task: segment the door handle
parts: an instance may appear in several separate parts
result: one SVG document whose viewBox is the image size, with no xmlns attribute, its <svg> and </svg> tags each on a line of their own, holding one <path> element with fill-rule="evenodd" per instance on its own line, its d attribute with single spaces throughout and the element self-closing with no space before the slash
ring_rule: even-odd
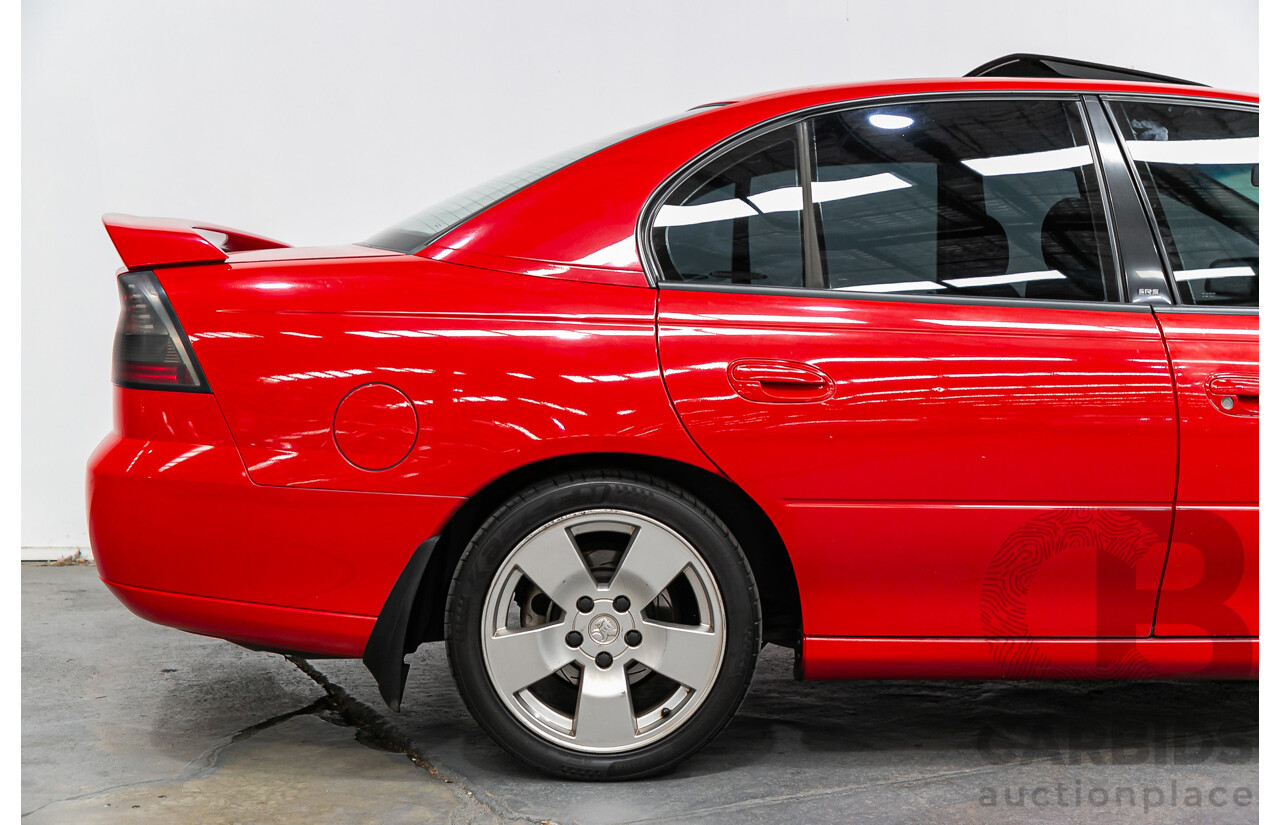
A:
<svg viewBox="0 0 1280 825">
<path fill-rule="evenodd" d="M 1206 384 L 1206 391 L 1215 407 L 1229 415 L 1245 417 L 1255 417 L 1259 415 L 1260 385 L 1258 375 L 1218 374 L 1211 377 Z"/>
<path fill-rule="evenodd" d="M 802 363 L 779 360 L 751 360 L 736 361 L 729 365 L 727 371 L 730 383 L 736 393 L 748 400 L 767 403 L 811 403 L 827 400 L 835 394 L 835 383 L 826 373 L 816 367 Z"/>
</svg>

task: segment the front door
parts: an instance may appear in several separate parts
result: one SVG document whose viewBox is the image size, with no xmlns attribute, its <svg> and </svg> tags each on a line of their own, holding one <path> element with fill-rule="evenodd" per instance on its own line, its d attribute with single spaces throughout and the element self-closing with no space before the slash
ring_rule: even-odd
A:
<svg viewBox="0 0 1280 825">
<path fill-rule="evenodd" d="M 766 509 L 781 532 L 797 570 L 806 636 L 915 637 L 1129 637 L 1149 635 L 1168 539 L 1176 469 L 1176 427 L 1172 380 L 1158 325 L 1149 308 L 1122 303 L 1109 230 L 1080 103 L 1068 98 L 1025 100 L 1004 97 L 988 100 L 943 100 L 854 108 L 784 125 L 719 154 L 673 189 L 656 213 L 650 241 L 660 269 L 659 344 L 664 377 L 677 412 L 704 453 Z"/>
</svg>

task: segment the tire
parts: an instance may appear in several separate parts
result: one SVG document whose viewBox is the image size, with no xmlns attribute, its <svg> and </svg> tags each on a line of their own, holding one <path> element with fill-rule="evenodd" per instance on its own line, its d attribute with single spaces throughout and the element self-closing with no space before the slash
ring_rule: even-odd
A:
<svg viewBox="0 0 1280 825">
<path fill-rule="evenodd" d="M 522 491 L 495 511 L 475 534 L 458 563 L 450 588 L 446 616 L 447 657 L 461 696 L 478 724 L 503 748 L 530 766 L 563 779 L 628 780 L 668 771 L 706 745 L 728 723 L 746 694 L 761 645 L 761 620 L 757 589 L 748 563 L 732 533 L 703 503 L 677 487 L 641 473 L 609 471 L 560 475 Z"/>
</svg>

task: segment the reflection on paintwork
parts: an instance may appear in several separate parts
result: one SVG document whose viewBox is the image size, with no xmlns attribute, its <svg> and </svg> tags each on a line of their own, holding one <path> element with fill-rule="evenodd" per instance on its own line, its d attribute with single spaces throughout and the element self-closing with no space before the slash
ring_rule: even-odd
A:
<svg viewBox="0 0 1280 825">
<path fill-rule="evenodd" d="M 1253 328 L 1232 328 L 1219 326 L 1209 327 L 1190 326 L 1190 323 L 1205 323 L 1207 319 L 1197 318 L 1185 326 L 1179 326 L 1179 334 L 1184 335 L 1198 335 L 1228 338 L 1248 338 L 1257 339 L 1258 333 L 1255 319 Z"/>
<path fill-rule="evenodd" d="M 194 335 L 189 335 L 189 339 L 193 342 L 205 339 L 224 339 L 229 338 L 252 339 L 260 338 L 261 336 L 240 331 L 205 331 Z"/>
<path fill-rule="evenodd" d="M 673 311 L 668 307 L 662 307 L 662 321 L 683 322 L 748 323 L 755 325 L 766 325 L 771 323 L 784 324 L 788 326 L 805 325 L 819 325 L 825 323 L 843 325 L 868 323 L 860 319 L 817 314 L 822 313 L 840 312 L 843 308 L 830 306 L 816 307 L 805 307 L 806 313 L 788 314 L 771 314 L 763 305 L 758 312 L 736 312 L 730 311 L 712 316 L 686 312 Z"/>
<path fill-rule="evenodd" d="M 213 449 L 212 445 L 197 445 L 175 457 L 153 471 L 158 474 L 167 471 L 188 460 L 200 454 Z"/>
<path fill-rule="evenodd" d="M 366 338 L 492 338 L 499 337 L 552 338 L 571 341 L 581 340 L 589 336 L 611 336 L 615 337 L 636 336 L 650 336 L 649 332 L 642 330 L 616 329 L 607 330 L 603 329 L 586 332 L 561 329 L 442 329 L 420 330 L 350 330 L 346 334 Z"/>
<path fill-rule="evenodd" d="M 945 326 L 983 328 L 991 330 L 1010 330 L 1083 332 L 1087 331 L 1104 332 L 1140 332 L 1143 327 L 1111 325 L 1105 326 L 1077 323 L 1053 323 L 1045 321 L 1012 321 L 920 318 L 921 322 Z"/>
<path fill-rule="evenodd" d="M 546 265 L 532 268 L 527 270 L 528 274 L 549 277 L 567 274 L 570 270 L 568 266 L 552 265 Z"/>
<path fill-rule="evenodd" d="M 574 261 L 579 266 L 616 267 L 622 268 L 636 265 L 637 261 L 636 243 L 633 235 L 629 234 L 623 238 Z"/>
<path fill-rule="evenodd" d="M 430 375 L 434 373 L 434 369 L 415 367 L 395 367 L 388 366 L 380 368 L 382 372 L 393 373 L 400 373 L 422 375 Z M 430 400 L 419 403 L 431 403 Z"/>
<path fill-rule="evenodd" d="M 250 471 L 260 470 L 265 468 L 274 463 L 288 460 L 297 456 L 297 452 L 284 451 L 263 460 L 249 467 Z"/>
<path fill-rule="evenodd" d="M 713 328 L 666 329 L 662 332 L 671 336 L 690 337 L 745 337 L 749 338 L 794 337 L 829 338 L 838 334 L 832 331 L 809 330 L 791 331 L 761 327 L 757 328 L 746 328 L 721 327 Z"/>
<path fill-rule="evenodd" d="M 260 380 L 264 383 L 270 384 L 291 381 L 298 381 L 353 377 L 372 374 L 371 370 L 354 368 L 347 370 L 334 370 L 314 371 L 302 373 L 293 373 L 285 375 L 275 375 L 265 376 Z"/>
</svg>

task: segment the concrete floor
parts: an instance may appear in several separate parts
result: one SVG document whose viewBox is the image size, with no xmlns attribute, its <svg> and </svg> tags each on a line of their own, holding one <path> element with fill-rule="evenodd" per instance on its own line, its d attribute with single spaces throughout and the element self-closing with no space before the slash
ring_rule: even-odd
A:
<svg viewBox="0 0 1280 825">
<path fill-rule="evenodd" d="M 472 723 L 453 687 L 441 645 L 427 645 L 414 656 L 402 714 L 381 705 L 372 679 L 358 662 L 321 660 L 299 663 L 149 624 L 130 615 L 100 584 L 92 567 L 23 566 L 23 816 L 28 823 L 419 823 L 474 822 L 636 823 L 641 822 L 778 823 L 1257 822 L 1257 683 L 886 682 L 796 683 L 790 678 L 791 653 L 767 647 L 747 701 L 729 728 L 709 747 L 666 778 L 623 784 L 584 784 L 550 781 L 524 768 L 491 743 Z"/>
</svg>

